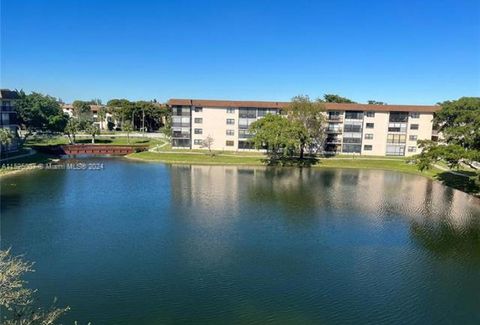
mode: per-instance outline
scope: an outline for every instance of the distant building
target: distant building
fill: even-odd
[[[21,142],[18,133],[18,129],[19,129],[17,113],[15,109],[15,103],[19,98],[17,92],[6,89],[0,89],[0,98],[1,104],[0,109],[1,113],[0,118],[0,128],[4,128],[9,130],[12,134],[12,138],[10,143],[5,145],[1,145],[1,152],[2,156],[6,153],[14,152],[20,150],[21,146]]]
[[[339,153],[384,156],[409,156],[419,153],[418,140],[432,139],[433,113],[438,110],[439,106],[399,105],[349,104],[345,103],[325,103],[326,131],[326,138],[324,146],[324,152],[334,154]],[[250,124],[268,114],[277,114],[290,103],[285,102],[204,100],[186,99],[170,99],[167,104],[172,109],[172,148],[200,149],[203,141],[209,135],[214,141],[211,149],[237,151],[253,149],[249,140],[252,136],[248,130]]]
[[[113,114],[107,111],[104,119],[100,120],[98,116],[98,111],[101,109],[107,109],[107,107],[103,105],[90,105],[92,116],[92,118],[95,124],[98,125],[99,129],[103,130],[107,130],[108,128],[108,122],[114,123],[115,125],[120,124],[114,118]],[[74,115],[73,105],[71,104],[63,104],[62,107],[63,112],[71,117],[75,116]]]

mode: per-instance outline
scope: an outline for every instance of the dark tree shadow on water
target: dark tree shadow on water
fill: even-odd
[[[449,186],[462,191],[468,193],[478,196],[480,195],[480,183],[479,174],[469,171],[462,171],[462,173],[468,176],[462,176],[454,174],[450,172],[445,172],[439,173],[435,178],[440,181],[445,185]]]
[[[319,159],[315,157],[306,157],[302,158],[296,157],[274,156],[270,156],[267,158],[261,161],[268,166],[273,166],[296,167],[310,167],[318,163]]]
[[[412,222],[410,228],[412,239],[435,256],[442,257],[456,257],[480,265],[480,223],[477,219],[472,218],[460,226],[446,220],[434,220],[423,222]]]

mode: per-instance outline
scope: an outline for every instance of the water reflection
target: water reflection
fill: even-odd
[[[464,253],[480,257],[480,200],[461,192],[419,176],[386,171],[339,169],[328,169],[324,170],[310,169],[264,167],[204,166],[172,166],[172,193],[179,206],[187,207],[193,211],[210,211],[206,214],[197,214],[207,218],[209,223],[223,223],[231,216],[238,216],[240,212],[248,212],[251,205],[257,208],[250,211],[253,215],[267,208],[275,208],[276,214],[290,221],[308,223],[319,219],[333,216],[339,218],[356,216],[368,219],[379,228],[393,221],[408,222],[411,239],[434,254]],[[247,200],[248,204],[241,205],[243,200]]]

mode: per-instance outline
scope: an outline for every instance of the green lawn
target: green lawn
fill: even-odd
[[[265,156],[246,156],[232,155],[216,154],[212,156],[206,153],[195,153],[177,152],[179,153],[163,152],[158,153],[152,152],[141,152],[137,153],[131,154],[126,157],[149,161],[153,161],[171,163],[200,164],[205,164],[212,165],[210,164],[222,165],[226,164],[245,165],[263,165],[262,160]]]
[[[130,140],[128,141],[127,137],[120,136],[105,135],[101,135],[96,137],[95,144],[110,145],[146,145],[153,146],[158,144],[162,144],[166,142],[166,140],[160,139],[155,139],[144,137],[130,137]],[[28,139],[25,145],[28,146],[41,146],[64,145],[69,144],[68,138],[61,136],[56,136],[54,137],[50,137],[34,138]],[[77,137],[76,144],[91,144],[91,137]]]

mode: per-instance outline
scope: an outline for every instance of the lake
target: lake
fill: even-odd
[[[468,324],[480,323],[480,200],[419,176],[379,170],[274,168],[222,166],[190,166],[141,163],[115,158],[84,160],[103,164],[102,170],[44,170],[3,178],[1,182],[1,245],[35,263],[36,272],[28,275],[29,285],[38,289],[39,304],[47,307],[56,296],[59,306],[69,305],[72,309],[61,321],[66,324],[76,320],[83,324],[90,320],[95,324],[213,323],[331,323],[445,323]]]

